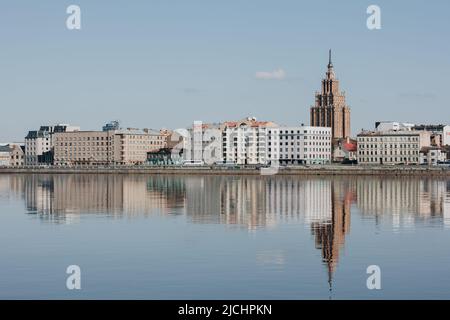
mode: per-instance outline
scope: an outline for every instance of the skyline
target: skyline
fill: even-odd
[[[282,125],[309,124],[309,107],[314,104],[314,93],[320,90],[320,81],[325,75],[329,48],[333,49],[333,65],[352,112],[352,128],[353,136],[363,128],[372,129],[375,121],[389,120],[422,123],[441,123],[450,118],[450,109],[445,98],[446,76],[450,70],[449,56],[450,46],[444,39],[450,24],[445,14],[450,7],[446,1],[436,1],[431,7],[420,1],[413,1],[406,6],[377,0],[382,12],[382,29],[371,31],[366,28],[366,9],[372,2],[364,0],[343,5],[330,2],[300,4],[293,1],[278,3],[267,1],[212,3],[197,1],[188,3],[136,2],[125,7],[118,3],[75,1],[82,9],[82,30],[70,31],[65,28],[65,8],[74,2],[45,1],[25,5],[14,3],[7,4],[0,14],[4,25],[0,30],[0,38],[6,47],[0,54],[0,85],[3,89],[0,99],[4,114],[1,118],[0,142],[22,141],[29,129],[52,123],[69,123],[81,126],[83,130],[98,129],[107,121],[119,119],[124,127],[183,128],[197,120],[212,122],[254,116],[261,120],[271,120]]]

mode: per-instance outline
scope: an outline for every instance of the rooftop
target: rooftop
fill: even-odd
[[[410,136],[419,135],[423,134],[424,131],[411,130],[411,131],[404,130],[398,131],[393,130],[385,131],[366,131],[362,131],[357,135],[358,137],[363,136],[390,136]]]

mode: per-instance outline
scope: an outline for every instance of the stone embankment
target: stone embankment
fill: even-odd
[[[380,176],[384,175],[391,176],[446,176],[450,177],[450,167],[437,166],[433,167],[425,166],[368,166],[326,165],[312,165],[310,166],[292,166],[276,168],[262,168],[253,166],[231,167],[210,166],[196,167],[166,166],[167,167],[145,166],[117,166],[105,167],[101,166],[83,167],[56,167],[51,166],[43,167],[32,167],[0,168],[0,174],[168,174],[191,175],[271,175],[275,174],[282,175],[331,175],[354,176]]]

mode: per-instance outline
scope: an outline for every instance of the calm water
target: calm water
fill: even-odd
[[[229,177],[117,175],[0,175],[0,298],[46,298],[221,299],[361,299],[400,298],[441,299],[450,298],[450,179],[388,178]],[[81,266],[83,290],[66,290],[66,267],[73,264]],[[370,265],[379,265],[382,273],[382,291],[368,290],[366,286],[366,268]]]

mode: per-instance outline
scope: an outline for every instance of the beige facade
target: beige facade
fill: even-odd
[[[24,164],[24,150],[22,146],[18,144],[10,144],[11,151],[10,156],[11,156],[10,161],[10,165],[16,167],[25,165]]]
[[[332,139],[334,140],[345,138],[351,136],[350,123],[350,109],[346,104],[345,93],[339,91],[339,81],[335,76],[333,65],[331,61],[331,49],[330,52],[330,56],[326,78],[322,80],[322,91],[316,93],[315,104],[310,110],[310,114],[311,126],[326,127],[332,127]]]
[[[113,163],[120,164],[143,164],[147,159],[147,152],[158,150],[167,146],[167,137],[159,131],[148,130],[128,129],[114,132],[113,139]]]
[[[54,164],[57,165],[93,164],[109,164],[113,162],[111,148],[113,135],[113,131],[78,131],[76,132],[64,132],[54,134]]]
[[[25,165],[24,164],[24,148],[19,144],[6,144],[8,145],[4,145],[0,146],[0,166],[6,167],[7,166],[17,167]]]
[[[55,143],[54,154],[54,165],[102,165],[119,164],[124,165],[141,164],[146,161],[147,152],[161,148],[165,146],[165,139],[158,131],[130,129],[125,130],[109,131],[84,131],[55,133],[54,139]]]
[[[394,165],[397,164],[419,164],[419,155],[422,148],[430,146],[430,132],[424,131],[372,131],[359,133],[357,137],[358,145],[358,164],[365,165],[388,164]]]

